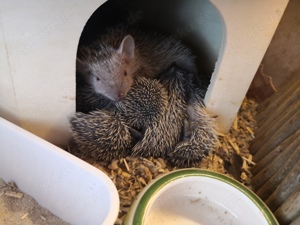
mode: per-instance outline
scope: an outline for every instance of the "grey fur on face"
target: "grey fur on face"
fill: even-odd
[[[84,113],[88,113],[93,111],[102,109],[109,108],[115,103],[102,95],[95,92],[93,88],[88,85],[81,85],[77,87],[76,94],[76,111]]]

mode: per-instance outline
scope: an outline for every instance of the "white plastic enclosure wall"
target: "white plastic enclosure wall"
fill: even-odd
[[[1,0],[0,8],[0,115],[31,132],[57,145],[66,145],[69,139],[68,118],[75,110],[75,61],[78,43],[84,25],[96,9],[106,1],[97,0],[81,1],[77,0],[57,1],[40,1],[36,0],[26,1],[17,0],[13,1]],[[279,21],[287,4],[288,0],[255,0],[251,1],[243,0],[211,0],[210,2],[218,9],[223,22],[222,26],[224,31],[221,37],[216,34],[210,34],[209,26],[203,27],[199,26],[203,34],[202,39],[207,42],[212,55],[218,58],[207,94],[205,99],[209,112],[218,115],[218,124],[221,131],[226,131],[230,126],[238,110],[247,90],[275,31]],[[188,9],[192,12],[201,11],[199,0],[182,1],[181,9]],[[193,18],[183,15],[177,15],[187,19],[178,29],[189,28]],[[220,47],[216,47],[210,43],[222,40]],[[201,2],[209,4],[207,0]]]
[[[95,225],[101,224],[109,225],[113,224],[118,214],[119,204],[119,197],[115,186],[109,177],[94,167],[44,140],[5,120],[0,117],[0,177],[7,182],[14,181],[21,190],[31,196],[42,206],[72,225],[80,225],[84,224]]]

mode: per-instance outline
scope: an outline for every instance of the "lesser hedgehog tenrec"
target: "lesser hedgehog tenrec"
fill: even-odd
[[[157,80],[152,80],[138,76],[135,80],[132,88],[124,100],[121,101],[108,109],[94,111],[88,114],[77,112],[70,120],[70,125],[74,143],[75,141],[75,147],[84,154],[89,155],[96,159],[108,161],[126,156],[127,155],[131,154],[131,149],[136,142],[144,136],[139,132],[142,132],[151,124],[155,122],[163,114],[167,107],[167,92]]]
[[[174,165],[180,167],[190,167],[195,166],[206,156],[215,148],[217,141],[217,136],[215,131],[215,127],[214,120],[206,113],[203,101],[199,93],[201,93],[200,91],[196,92],[192,95],[187,107],[188,119],[184,125],[183,133],[181,143],[180,141],[172,151],[168,152],[168,160]]]
[[[87,104],[84,100],[92,94],[100,94],[105,98],[104,103],[110,100],[115,101],[119,101],[126,96],[132,85],[134,78],[141,76],[153,79],[158,77],[161,72],[169,67],[174,62],[186,70],[196,74],[196,65],[194,61],[194,56],[189,48],[183,44],[181,40],[173,36],[168,36],[155,32],[143,31],[135,27],[128,27],[124,25],[121,27],[109,28],[94,41],[86,45],[79,47],[76,67],[78,80],[77,88],[79,89],[77,99],[78,105],[77,110],[82,112],[87,110],[83,107]],[[99,105],[93,104],[89,107],[93,110],[100,109],[103,105],[101,101]],[[94,90],[89,93],[89,87]]]
[[[89,114],[80,113],[76,113],[75,116],[70,119],[70,123],[71,127],[73,140],[75,144],[74,147],[84,155],[91,157],[98,160],[110,161],[110,160],[119,158],[124,157],[129,154],[130,149],[134,146],[134,140],[131,134],[129,126],[125,122],[121,116],[105,110],[97,110],[99,111],[94,111]]]
[[[144,132],[146,128],[150,126],[154,123],[160,119],[163,115],[167,109],[168,105],[168,92],[158,80],[151,80],[143,77],[139,77],[135,80],[134,84],[124,100],[120,101],[115,104],[117,109],[121,114],[126,122],[132,127],[136,129],[140,130]]]
[[[182,130],[183,125],[183,121],[187,118],[186,106],[189,98],[189,91],[193,88],[192,79],[193,74],[191,74],[178,68],[174,63],[167,70],[163,72],[160,78],[162,84],[168,93],[168,104],[164,114],[154,123],[151,124],[146,130],[144,134],[144,138],[140,141],[133,147],[132,154],[138,156],[149,157],[147,156],[160,157],[165,157],[167,152],[172,151],[176,145],[179,141]]]

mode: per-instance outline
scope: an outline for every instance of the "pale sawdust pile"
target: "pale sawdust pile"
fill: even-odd
[[[47,225],[69,225],[65,222],[51,213],[50,211],[42,207],[30,196],[21,192],[13,182],[5,183],[4,180],[0,179],[0,224],[3,225],[42,225],[40,224]]]

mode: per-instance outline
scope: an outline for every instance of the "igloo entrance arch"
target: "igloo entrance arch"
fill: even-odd
[[[116,11],[105,9],[112,1],[91,0],[87,1],[62,1],[58,2],[33,0],[29,3],[19,0],[13,1],[2,1],[0,9],[1,16],[0,33],[2,38],[0,56],[0,116],[57,145],[64,146],[69,142],[69,132],[68,117],[75,112],[75,64],[79,39],[83,42],[82,35],[83,29],[89,20],[94,16],[95,10],[103,8],[98,25],[100,27],[109,22],[117,21]],[[122,3],[123,10],[127,7],[133,7],[137,10],[142,6],[144,14],[134,14],[127,18],[131,22],[138,21],[166,32],[177,33],[197,52],[199,70],[206,77],[210,78],[205,100],[208,110],[218,116],[217,122],[220,129],[226,131],[230,127],[269,44],[284,11],[288,1],[258,0],[251,1],[241,0],[238,4],[233,0],[228,1],[216,0],[154,1],[127,1],[115,0],[116,7]],[[197,15],[206,7],[214,9],[222,20],[213,21],[213,16],[206,9],[201,16]],[[209,20],[211,25],[195,31],[195,25],[203,26]]]

